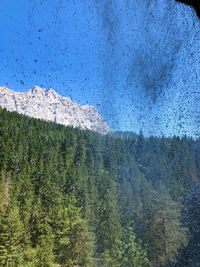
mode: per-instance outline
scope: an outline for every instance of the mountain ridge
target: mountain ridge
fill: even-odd
[[[47,89],[36,86],[25,92],[17,92],[10,89],[4,86],[0,86],[0,106],[5,109],[9,111],[15,111],[21,114],[31,117],[45,120],[50,121],[67,126],[71,126],[82,129],[86,129],[97,132],[101,134],[108,134],[111,130],[100,114],[94,106],[88,105],[80,105],[69,98],[64,96],[59,95],[54,89],[50,88]]]

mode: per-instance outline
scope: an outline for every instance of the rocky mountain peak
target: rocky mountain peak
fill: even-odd
[[[15,111],[21,114],[36,118],[43,119],[49,121],[53,121],[57,123],[62,124],[66,126],[70,126],[77,127],[83,129],[87,129],[98,132],[102,134],[107,134],[110,130],[110,129],[102,117],[98,112],[95,107],[87,105],[82,106],[72,101],[70,98],[61,96],[52,88],[46,89],[36,86],[26,92],[17,92],[13,91],[6,87],[2,86],[0,89],[0,106],[10,111]]]
[[[35,94],[39,94],[44,93],[44,90],[46,90],[38,86],[34,86],[31,90],[30,88],[31,93]]]
[[[9,93],[12,91],[10,89],[4,86],[0,86],[0,93],[3,94]]]

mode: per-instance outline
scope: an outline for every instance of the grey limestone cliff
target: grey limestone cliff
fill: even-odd
[[[107,134],[110,130],[109,126],[106,123],[102,117],[98,112],[95,107],[87,105],[82,106],[72,101],[70,98],[61,96],[52,89],[45,89],[35,86],[30,90],[26,92],[16,92],[9,89],[5,87],[0,87],[0,106],[5,109],[9,111],[15,111],[21,114],[31,117],[55,122],[66,126],[70,126],[77,127],[82,129],[86,129],[98,132],[101,134]]]

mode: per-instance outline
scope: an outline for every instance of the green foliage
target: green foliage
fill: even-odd
[[[181,253],[181,245],[185,251],[192,251],[192,244],[197,244],[193,251],[198,251],[198,243],[196,239],[199,228],[198,219],[199,206],[196,193],[190,196],[184,206],[184,214],[181,225],[182,198],[193,183],[198,183],[200,174],[200,140],[194,140],[185,138],[146,138],[141,134],[104,136],[88,131],[84,131],[38,120],[0,110],[0,266],[18,266],[51,267],[55,266],[78,267],[153,267],[169,266],[173,262],[178,262],[178,257]],[[194,261],[198,261],[193,255]]]
[[[20,264],[23,260],[23,249],[22,245],[23,237],[23,226],[20,220],[19,215],[19,211],[18,207],[13,207],[7,206],[5,207],[1,207],[0,212],[0,265],[3,266],[15,266]]]
[[[124,231],[123,253],[122,258],[122,263],[121,267],[128,267],[126,266],[135,267],[150,267],[151,265],[149,261],[146,253],[142,248],[139,242],[136,241],[136,237],[134,232],[132,228],[130,227]]]
[[[194,186],[188,194],[186,195],[184,203],[184,208],[182,214],[182,222],[185,227],[187,227],[188,231],[188,240],[187,244],[183,244],[179,252],[180,252],[176,259],[175,264],[172,264],[172,266],[180,267],[184,266],[185,267],[198,267],[200,262],[200,187],[198,186]]]
[[[62,209],[62,216],[58,222],[55,228],[57,228],[56,233],[56,240],[55,240],[57,260],[62,266],[92,266],[93,262],[93,258],[94,240],[93,234],[89,232],[87,223],[82,217],[81,219],[80,210],[76,206],[76,202],[74,197],[68,197],[67,203],[67,207]]]

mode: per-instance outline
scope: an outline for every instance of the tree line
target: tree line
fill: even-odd
[[[161,137],[144,137],[143,134],[119,133],[103,136],[93,132],[80,130],[26,117],[18,114],[0,110],[0,266],[26,266],[51,267],[55,266],[78,267],[168,267],[194,267],[200,265],[200,194],[198,185],[200,176],[200,140],[184,137],[175,137],[171,138]]]

